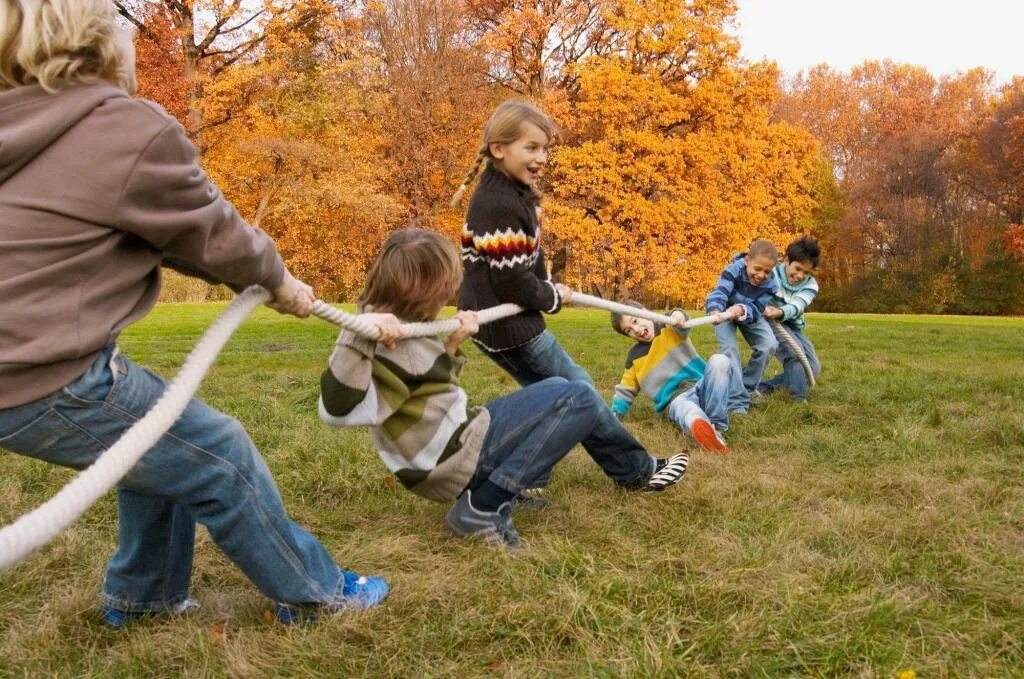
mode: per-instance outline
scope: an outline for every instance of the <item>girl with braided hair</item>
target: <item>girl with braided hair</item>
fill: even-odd
[[[479,174],[479,182],[470,200],[462,237],[461,258],[465,273],[458,300],[459,310],[479,310],[509,302],[525,308],[521,313],[481,326],[473,340],[482,351],[524,387],[555,376],[595,387],[588,373],[574,362],[546,328],[542,313],[555,314],[572,296],[572,289],[552,281],[541,249],[540,194],[535,186],[548,159],[549,144],[559,136],[559,129],[544,112],[529,103],[511,100],[501,103],[487,122],[478,156],[452,201],[457,206],[469,185]],[[593,433],[593,438],[629,451],[641,445],[615,418],[605,418]],[[535,481],[535,489],[548,483],[546,476]]]

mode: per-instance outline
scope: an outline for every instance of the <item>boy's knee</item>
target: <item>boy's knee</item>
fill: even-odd
[[[709,358],[706,364],[706,372],[711,373],[727,373],[730,368],[730,361],[729,357],[721,353],[716,353]]]

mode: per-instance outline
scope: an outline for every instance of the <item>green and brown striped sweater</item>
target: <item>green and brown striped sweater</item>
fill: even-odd
[[[490,419],[488,411],[479,407],[468,409],[466,393],[458,385],[458,376],[466,359],[461,355],[450,357],[439,338],[420,338],[401,341],[391,350],[342,330],[321,380],[320,416],[328,424],[336,426],[368,425],[382,461],[403,485],[419,495],[435,501],[450,502],[459,496],[473,476]]]

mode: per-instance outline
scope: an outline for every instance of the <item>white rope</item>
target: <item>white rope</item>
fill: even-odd
[[[170,428],[188,405],[209,368],[224,345],[237,328],[255,308],[271,299],[269,291],[254,285],[236,297],[229,306],[213,323],[186,358],[180,370],[150,411],[125,432],[113,445],[48,501],[0,530],[0,571],[6,570],[52,540],[120,481],[137,462]],[[345,313],[317,299],[312,310],[315,315],[369,339],[376,339],[380,328],[355,315]],[[637,316],[668,324],[673,323],[670,317],[574,292],[573,303]],[[402,324],[405,338],[450,334],[462,324],[455,317],[431,322]],[[523,308],[513,304],[505,304],[479,311],[479,323],[484,324],[521,312]],[[684,328],[710,323],[710,316],[687,321]]]
[[[769,319],[772,326],[777,333],[787,345],[794,353],[803,368],[810,387],[816,387],[816,382],[812,368],[802,348],[785,328],[783,324],[776,319]]]

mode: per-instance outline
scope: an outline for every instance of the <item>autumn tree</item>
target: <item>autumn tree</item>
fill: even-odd
[[[768,238],[783,244],[814,206],[809,193],[816,144],[806,131],[770,120],[777,93],[777,70],[762,64],[747,66],[738,59],[738,45],[726,28],[736,6],[728,0],[687,3],[652,0],[623,0],[608,4],[602,17],[606,27],[601,53],[575,66],[579,87],[571,105],[576,135],[557,153],[551,174],[552,197],[547,222],[568,253],[568,281],[610,297],[647,292],[695,305],[701,303],[723,265],[755,237]]]

